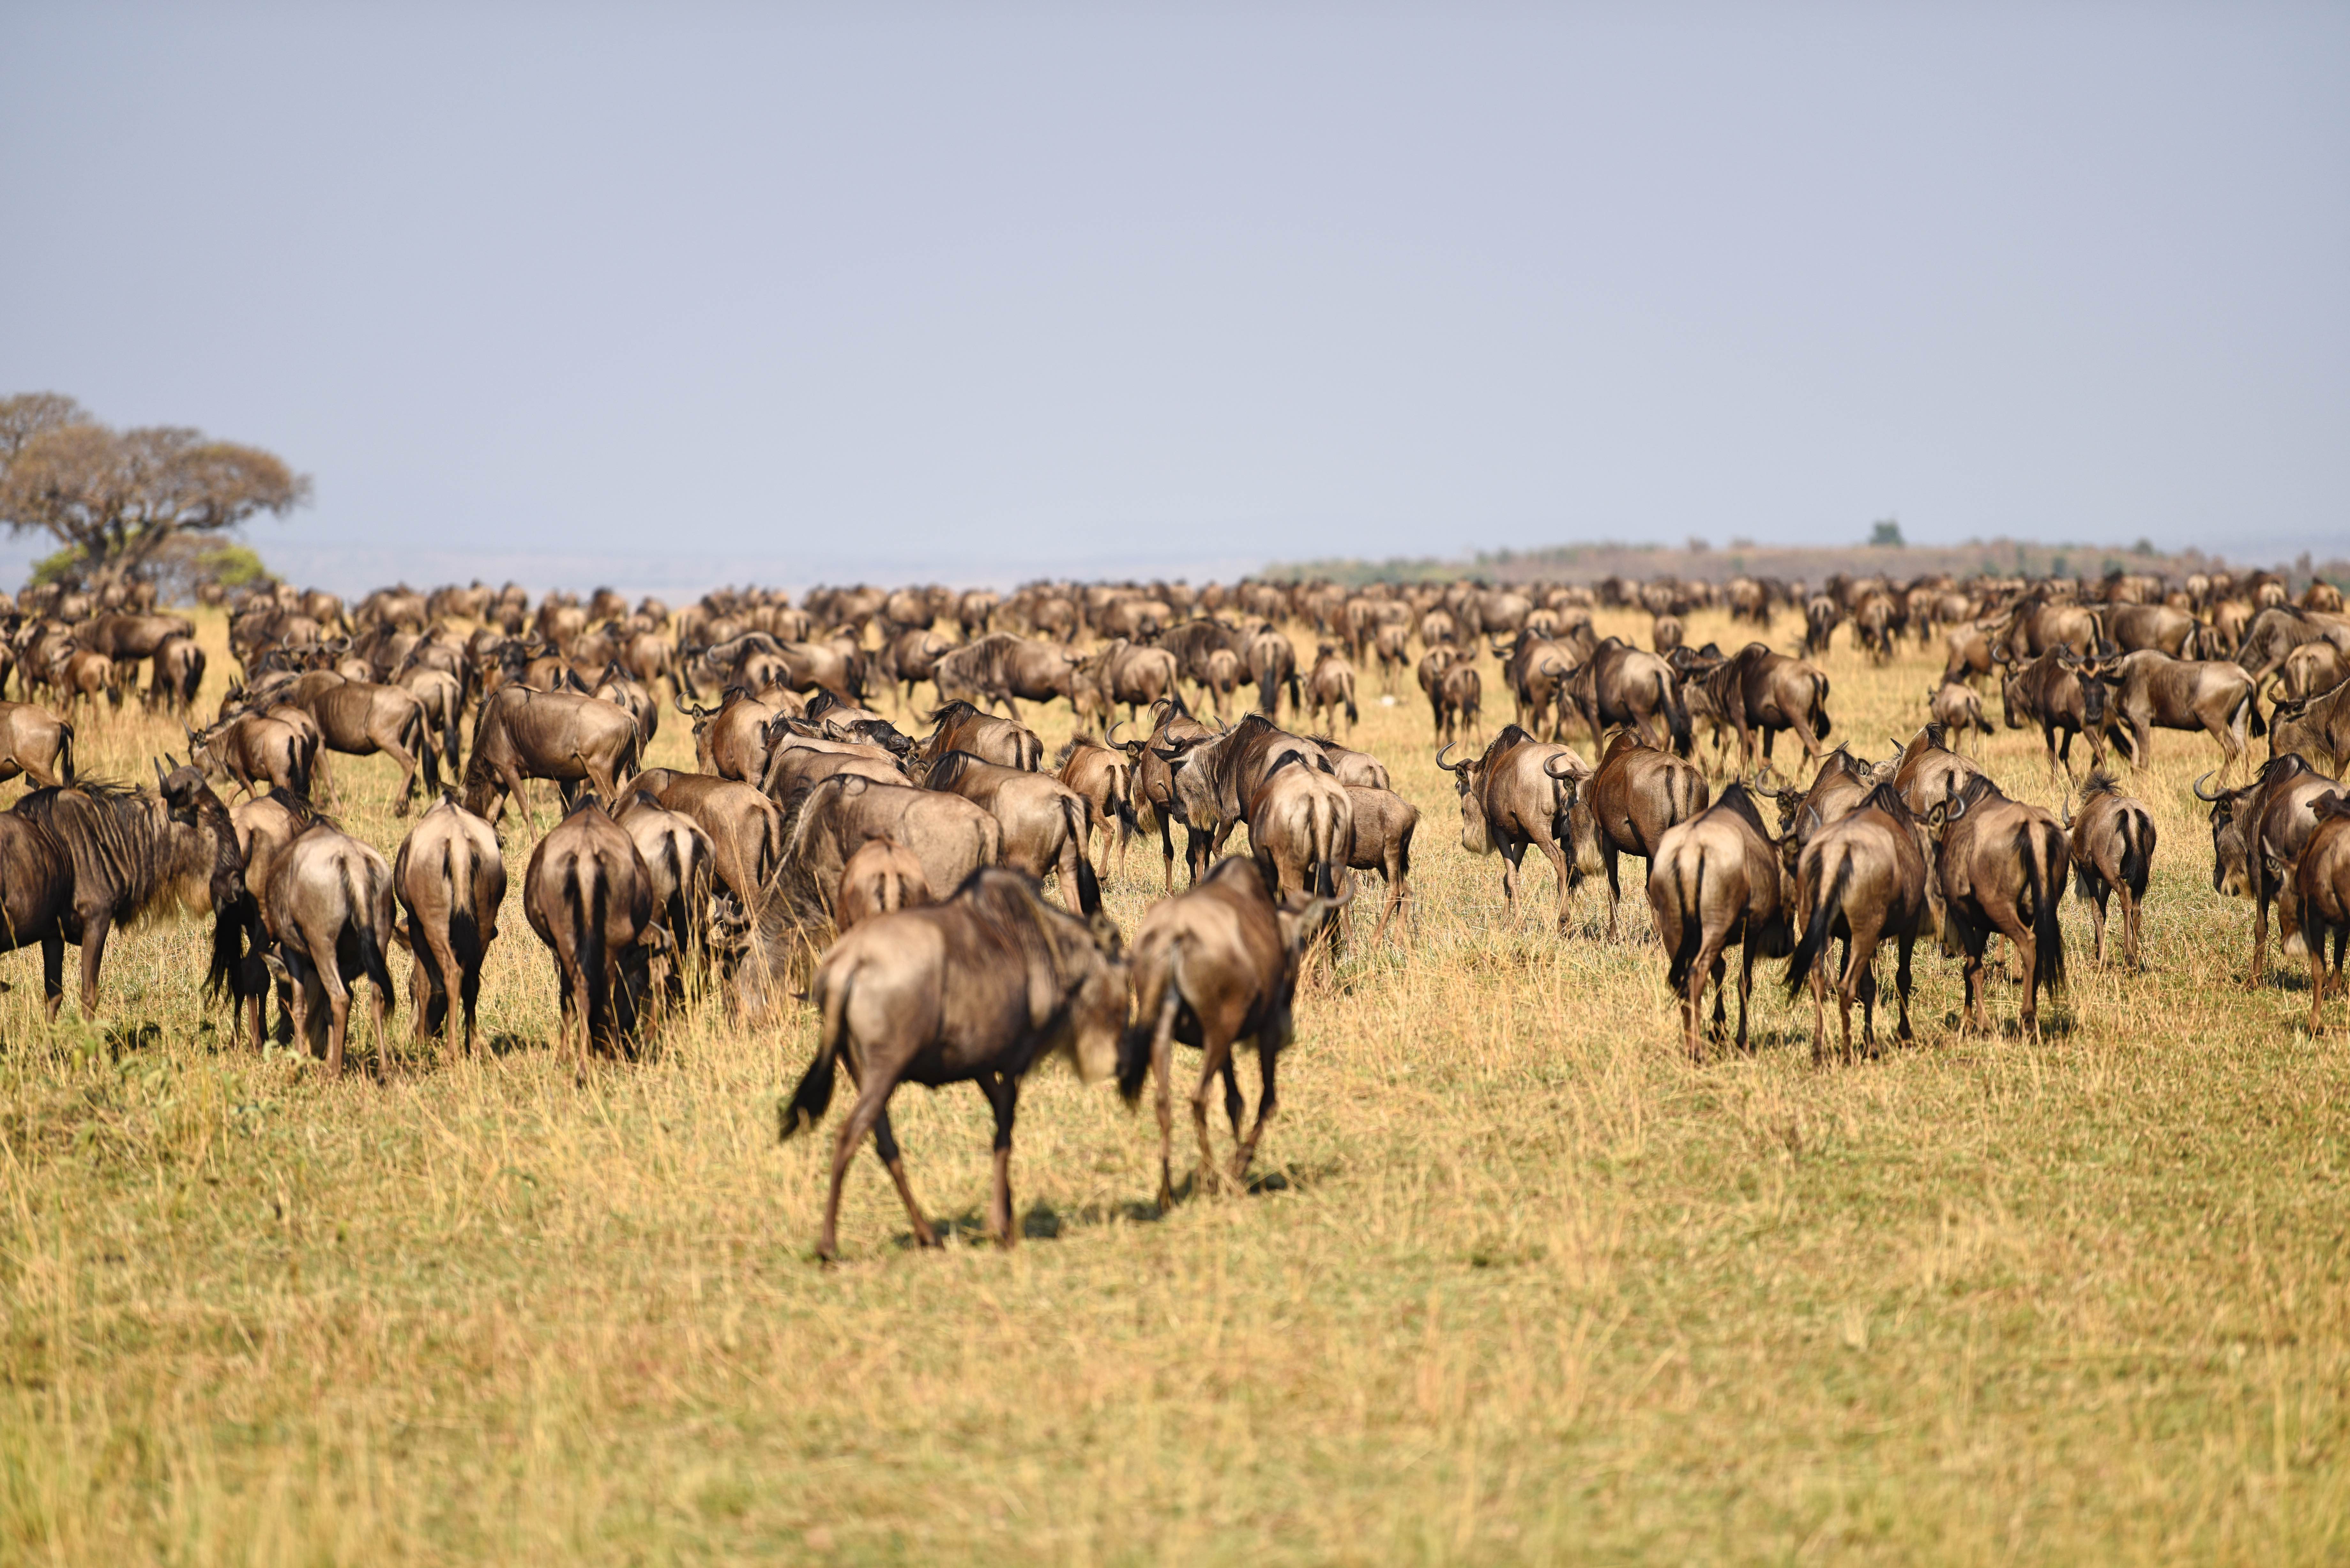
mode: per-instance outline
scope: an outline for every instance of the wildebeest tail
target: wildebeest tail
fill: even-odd
[[[73,754],[74,731],[70,723],[60,721],[60,742],[58,754],[58,774],[64,784],[69,786],[76,783],[76,772]]]
[[[1703,943],[1702,890],[1704,864],[1701,854],[1690,872],[1686,888],[1681,883],[1683,862],[1677,857],[1673,867],[1673,890],[1680,909],[1681,924],[1679,938],[1669,966],[1668,983],[1677,996],[1685,992],[1690,971]]]
[[[1666,717],[1674,752],[1678,756],[1688,757],[1692,750],[1693,741],[1691,724],[1687,708],[1680,696],[1677,683],[1669,674],[1660,674],[1659,678]]]
[[[387,1016],[396,1009],[396,993],[392,986],[387,959],[371,921],[375,906],[353,882],[350,861],[344,861],[340,871],[346,907],[356,916],[354,937],[363,971],[380,997]]]
[[[2150,818],[2134,811],[2125,811],[2119,814],[2119,829],[2123,841],[2123,851],[2118,868],[2121,881],[2134,898],[2143,898],[2150,869],[2152,824]]]
[[[1345,690],[1345,708],[1348,723],[1352,725],[1359,722],[1358,709],[1353,682],[1350,679],[1347,683]]]
[[[2033,915],[2036,982],[2054,995],[2064,986],[2064,975],[2062,927],[2059,917],[2065,853],[2062,831],[2048,824],[2027,823],[2020,828],[2015,848],[2023,859],[2033,905]]]
[[[480,954],[480,934],[473,889],[473,867],[471,855],[459,855],[453,843],[443,840],[442,881],[449,890],[448,930],[451,950],[470,963]],[[455,976],[445,977],[446,983],[454,984]]]
[[[1065,890],[1065,895],[1073,892],[1081,914],[1090,916],[1099,911],[1101,898],[1098,877],[1088,855],[1090,805],[1083,799],[1072,794],[1060,798],[1066,829],[1066,851],[1074,861],[1075,889]]]
[[[565,878],[564,888],[571,929],[574,961],[573,984],[582,1024],[592,1049],[604,1031],[609,998],[605,987],[605,924],[607,888],[603,876],[590,869],[584,879],[591,884],[582,898],[581,876]]]
[[[2268,728],[2262,718],[2258,699],[2257,688],[2246,691],[2245,705],[2249,710],[2249,734],[2253,738],[2262,738],[2266,735]]]
[[[1814,676],[1815,698],[1812,723],[1815,739],[1825,740],[1830,732],[1831,724],[1827,711],[1829,697],[1829,681],[1825,674]]]
[[[816,1054],[787,1104],[779,1109],[778,1141],[788,1140],[795,1132],[817,1125],[827,1113],[833,1095],[837,1058],[846,1043],[846,1014],[854,983],[855,970],[851,967],[837,976],[820,972],[816,982],[821,1022]]]
[[[1849,852],[1840,857],[1835,871],[1820,890],[1810,919],[1790,961],[1786,979],[1786,992],[1791,998],[1799,992],[1831,939],[1830,930],[1850,879],[1852,862]]]
[[[1159,1027],[1171,1028],[1180,996],[1172,980],[1180,952],[1170,952],[1167,963],[1148,970],[1133,1021],[1121,1034],[1117,1064],[1117,1082],[1121,1096],[1130,1106],[1137,1101],[1151,1065],[1155,1038]]]

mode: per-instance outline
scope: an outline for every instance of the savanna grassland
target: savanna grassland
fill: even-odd
[[[1382,707],[1373,675],[1357,732],[1423,811],[1408,936],[1354,947],[1305,992],[1255,1191],[1154,1210],[1156,1126],[1055,1064],[1024,1096],[1013,1175],[1025,1241],[1008,1255],[979,1241],[991,1121],[977,1092],[901,1092],[895,1114],[916,1190],[952,1240],[920,1254],[878,1162],[852,1168],[837,1268],[812,1262],[830,1135],[776,1145],[775,1107],[810,1056],[811,1019],[750,1033],[709,1009],[672,1023],[648,1061],[596,1068],[583,1091],[554,1060],[554,971],[511,902],[484,995],[496,1053],[477,1064],[411,1045],[403,994],[390,1086],[237,1044],[199,996],[203,938],[189,922],[136,931],[109,953],[100,1020],[41,1024],[36,954],[0,961],[0,1562],[230,1563],[742,1560],[944,1563],[1804,1561],[2317,1563],[2350,1558],[2350,1133],[2343,1035],[2309,1036],[2300,969],[2248,991],[2249,909],[2210,890],[2209,831],[2189,785],[2215,759],[2206,739],[2166,732],[2137,788],[2159,825],[2144,974],[2093,964],[2080,906],[2066,902],[2074,982],[2037,1041],[2014,1034],[2015,987],[1992,985],[1996,1036],[1960,1036],[1958,969],[1921,944],[1918,1045],[1817,1071],[1809,1013],[1758,979],[1757,1052],[1689,1064],[1643,901],[1627,898],[1626,940],[1601,940],[1604,889],[1586,886],[1570,940],[1551,932],[1549,873],[1531,868],[1520,922],[1503,919],[1497,861],[1466,856],[1419,693]],[[1873,670],[1839,639],[1829,659],[1836,737],[1876,757],[1920,722],[1939,650]],[[130,711],[82,725],[81,771],[139,779],[178,729]],[[391,851],[390,764],[334,758],[332,804],[356,833]],[[2010,792],[2054,806],[2036,733],[2002,732],[1987,761]],[[1155,846],[1107,870],[1107,906],[1128,931],[1160,886]],[[691,737],[671,711],[648,761],[691,766]],[[208,618],[211,709],[229,668],[220,620]],[[1486,732],[1510,715],[1505,688],[1486,659]],[[504,837],[516,884],[532,831],[510,817]],[[1601,616],[1601,628],[1647,639],[1646,618]],[[1066,711],[1031,717],[1058,744]],[[1690,640],[1732,637],[1700,614]]]

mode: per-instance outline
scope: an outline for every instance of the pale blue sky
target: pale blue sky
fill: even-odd
[[[1014,576],[1040,570],[1237,569],[1271,556],[1437,552],[1593,537],[1846,541],[1890,513],[1920,540],[1996,535],[2194,544],[2258,559],[2350,544],[2350,17],[2344,6],[1008,7],[29,6],[0,11],[0,388],[67,389],[115,422],[180,421],[274,447],[317,479],[315,508],[254,532],[265,553],[321,581],[486,574],[660,580]]]

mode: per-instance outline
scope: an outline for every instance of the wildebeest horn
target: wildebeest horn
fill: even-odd
[[[1575,776],[1571,774],[1565,774],[1555,771],[1554,764],[1564,762],[1573,763],[1575,760],[1571,753],[1562,752],[1554,753],[1544,761],[1543,771],[1554,780],[1571,780]]]
[[[1442,771],[1458,772],[1466,767],[1467,763],[1450,764],[1445,760],[1450,752],[1457,742],[1446,742],[1436,755],[1436,763]]]
[[[1127,726],[1129,721],[1117,721],[1105,734],[1105,745],[1122,749],[1122,743],[1117,740],[1117,734],[1118,730]]]
[[[2208,803],[2215,803],[2224,797],[2224,792],[2213,794],[2206,794],[2204,787],[2205,782],[2213,775],[2209,772],[2197,779],[2192,791],[2198,798]]]
[[[166,775],[161,758],[150,758],[156,774],[159,788],[166,783]]]

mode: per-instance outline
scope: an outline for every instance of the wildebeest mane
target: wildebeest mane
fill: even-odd
[[[1732,780],[1714,800],[1714,808],[1727,810],[1752,826],[1768,842],[1772,836],[1764,825],[1744,782]]]

